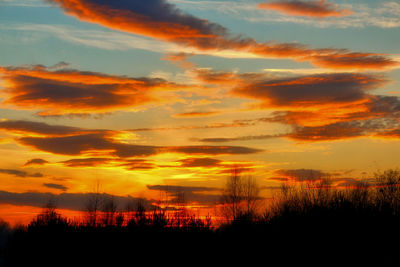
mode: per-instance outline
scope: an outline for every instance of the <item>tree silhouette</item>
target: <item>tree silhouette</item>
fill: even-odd
[[[95,191],[89,195],[89,197],[86,203],[85,204],[85,210],[87,214],[87,224],[90,226],[96,226],[98,222],[98,216],[102,203],[102,197],[100,193],[100,185],[98,181],[96,184]]]
[[[259,199],[259,187],[255,179],[252,177],[243,178],[240,174],[240,169],[236,168],[232,168],[231,175],[227,180],[222,194],[221,201],[223,205],[222,209],[222,213],[226,218],[226,219],[235,221],[241,218],[247,217],[248,218],[254,217],[256,211],[257,203]]]

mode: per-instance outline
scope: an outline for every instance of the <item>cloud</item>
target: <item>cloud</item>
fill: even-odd
[[[72,159],[59,162],[68,167],[95,167],[104,166],[123,167],[127,170],[133,171],[134,170],[146,170],[153,169],[157,167],[154,163],[144,159],[132,159],[110,158],[80,158],[78,159]]]
[[[215,167],[220,166],[221,160],[210,158],[188,158],[178,161],[181,163],[181,167]]]
[[[182,52],[178,53],[169,53],[161,59],[167,60],[179,66],[184,69],[189,69],[195,67],[195,64],[187,61],[188,57],[193,56],[193,54],[189,54]]]
[[[65,161],[59,162],[61,163],[65,166],[70,167],[94,167],[102,165],[107,164],[114,160],[115,159],[109,158],[83,158],[81,159],[72,159]]]
[[[110,156],[122,158],[149,156],[156,155],[162,153],[175,153],[199,155],[241,154],[248,154],[261,152],[262,150],[252,148],[237,146],[164,146],[142,145],[131,144],[121,141],[119,137],[123,133],[122,131],[100,130],[92,130],[88,129],[67,127],[59,125],[50,125],[45,123],[41,123],[26,121],[9,121],[0,122],[0,129],[12,132],[17,132],[22,136],[15,139],[18,143],[38,150],[61,155],[93,155]],[[89,159],[81,159],[63,163],[67,165],[73,165],[80,164],[87,165],[104,163],[112,160],[107,158],[93,158]]]
[[[376,120],[366,120],[360,121],[354,120],[356,121],[339,122],[322,126],[308,127],[296,127],[294,131],[286,136],[292,139],[306,141],[324,141],[345,139],[366,136],[380,131],[384,129],[385,125],[382,121]]]
[[[373,53],[362,53],[341,49],[313,49],[301,44],[291,43],[279,43],[273,42],[259,43],[253,39],[240,36],[234,36],[225,28],[219,24],[184,13],[174,5],[164,0],[150,0],[146,1],[134,0],[113,1],[95,0],[48,0],[62,7],[66,13],[87,22],[96,23],[110,28],[174,43],[186,47],[191,47],[203,52],[208,52],[213,54],[217,51],[223,52],[231,51],[235,54],[250,54],[258,57],[287,58],[299,61],[308,61],[318,67],[349,69],[377,69],[390,68],[399,64],[384,55]]]
[[[170,0],[170,2],[179,3],[179,6],[190,9],[197,9],[201,11],[216,11],[224,15],[228,14],[239,20],[245,20],[252,23],[289,23],[299,25],[306,25],[311,27],[324,28],[328,27],[343,28],[363,28],[367,27],[394,28],[400,27],[400,22],[398,16],[400,9],[400,4],[393,1],[362,3],[363,2],[347,4],[346,6],[351,6],[351,10],[353,14],[343,17],[324,17],[324,19],[319,19],[317,24],[315,20],[317,17],[297,16],[288,16],[287,14],[266,9],[260,9],[257,3],[246,1],[236,2],[238,1],[213,1],[211,5],[209,1]]]
[[[216,115],[220,113],[219,111],[195,111],[191,112],[188,112],[176,114],[175,113],[174,117],[179,117],[183,118],[190,117],[202,117]]]
[[[37,32],[43,34],[47,34],[65,41],[75,44],[107,50],[111,50],[124,51],[134,49],[139,49],[154,52],[161,52],[166,53],[169,51],[177,51],[180,47],[171,43],[162,43],[162,42],[146,38],[127,34],[119,32],[102,29],[103,30],[91,30],[71,27],[70,25],[62,25],[56,24],[52,25],[31,23],[29,24],[18,24],[3,26],[1,27],[4,28],[28,33]]]
[[[0,169],[0,174],[6,174],[15,176],[20,178],[24,178],[31,177],[38,178],[43,177],[43,174],[39,173],[29,173],[24,171],[12,169]]]
[[[183,146],[179,147],[165,147],[164,150],[166,152],[170,152],[181,153],[191,155],[215,155],[228,154],[235,155],[246,154],[250,154],[262,152],[262,150],[252,148],[236,146]]]
[[[332,17],[340,17],[347,16],[353,14],[352,10],[346,9],[341,9],[336,5],[332,3],[328,2],[324,0],[311,0],[307,1],[293,0],[282,0],[278,1],[270,1],[263,3],[257,4],[258,8],[263,9],[268,9],[284,13],[288,15],[299,16],[315,17],[319,18]]]
[[[305,76],[301,76],[293,78],[288,78],[250,82],[233,90],[233,92],[238,95],[257,99],[263,101],[263,105],[267,107],[284,107],[288,108],[295,107],[313,107],[321,105],[332,105],[344,103],[354,102],[366,99],[366,95],[369,90],[376,89],[387,81],[383,78],[375,75],[369,74],[341,73],[343,74],[325,74]]]
[[[29,160],[22,166],[27,167],[25,166],[38,165],[44,165],[50,162],[47,162],[49,161],[43,159],[37,158]]]
[[[50,125],[45,123],[28,121],[20,120],[4,120],[0,122],[0,130],[4,130],[8,132],[25,133],[29,133],[41,135],[52,136],[58,136],[78,134],[83,132],[83,130],[79,128],[75,127],[56,125]]]
[[[159,166],[147,160],[143,159],[128,159],[117,165],[123,167],[127,170],[133,171],[136,170],[148,170],[153,169]]]
[[[293,169],[289,170],[281,169],[274,172],[281,178],[298,181],[299,182],[305,182],[316,181],[327,178],[329,178],[333,175],[326,173],[320,170],[310,169]]]
[[[38,150],[55,154],[68,155],[89,155],[95,153],[105,155],[111,155],[123,158],[149,156],[164,153],[177,153],[199,155],[239,154],[248,154],[260,152],[262,150],[236,146],[166,146],[138,145],[122,143],[112,138],[119,132],[100,132],[98,133],[82,134],[70,136],[52,137],[23,137],[16,139],[20,144],[31,147]]]
[[[51,200],[56,203],[57,208],[74,210],[79,211],[84,211],[89,199],[93,198],[96,195],[93,193],[69,193],[55,194],[49,193],[31,192],[17,193],[5,191],[0,191],[0,203],[5,204],[9,204],[21,206],[26,206],[43,207]],[[128,203],[132,203],[135,205],[139,201],[144,204],[147,209],[153,207],[151,200],[136,198],[129,196],[123,196],[111,195],[103,193],[98,196],[102,199],[108,199],[112,198],[116,202],[118,207],[122,210],[126,209]]]
[[[165,185],[147,185],[147,189],[154,190],[163,191],[167,193],[171,196],[170,202],[174,203],[175,202],[185,201],[187,203],[193,203],[193,202],[201,204],[210,205],[216,204],[220,200],[221,196],[220,194],[207,194],[204,192],[220,192],[220,189],[211,187],[193,187],[187,186]]]
[[[342,188],[358,186],[362,185],[364,186],[369,184],[372,185],[375,183],[374,179],[361,179],[349,177],[342,177],[345,173],[338,172],[334,172],[330,173],[315,169],[281,169],[274,172],[277,176],[268,179],[276,181],[283,183],[292,182],[307,182],[311,183],[324,181],[328,182],[327,186],[338,188]]]
[[[158,78],[134,78],[122,76],[115,76],[92,72],[73,70],[72,69],[52,70],[40,65],[26,67],[0,67],[0,74],[3,81],[3,95],[6,97],[2,104],[30,110],[40,110],[39,115],[47,116],[52,115],[96,113],[104,113],[112,111],[143,108],[152,104],[159,104],[166,101],[161,96],[169,96],[168,101],[174,101],[174,97],[169,90],[178,90],[184,87]]]
[[[48,188],[57,189],[63,191],[67,191],[68,188],[66,186],[59,184],[49,183],[45,183],[42,185]]]
[[[249,126],[249,123],[240,121],[235,121],[227,123],[225,122],[213,123],[206,125],[185,125],[174,127],[168,127],[148,128],[139,128],[127,129],[126,131],[138,132],[157,131],[165,131],[184,130],[188,130],[209,129],[227,128],[232,127],[244,127]]]
[[[256,140],[262,140],[276,138],[287,136],[284,134],[271,135],[267,134],[268,135],[257,135],[245,136],[226,138],[224,137],[208,138],[194,139],[195,141],[204,142],[216,143],[223,142],[245,141]]]

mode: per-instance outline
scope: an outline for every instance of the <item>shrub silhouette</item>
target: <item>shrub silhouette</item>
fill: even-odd
[[[37,266],[54,265],[50,257],[68,260],[88,260],[91,265],[104,264],[104,259],[118,260],[137,261],[138,258],[156,260],[179,259],[180,263],[188,263],[182,259],[190,257],[198,262],[208,263],[214,261],[226,264],[236,264],[244,260],[247,265],[260,264],[260,259],[263,264],[273,266],[399,266],[400,262],[398,254],[400,235],[400,172],[396,170],[389,170],[382,173],[377,173],[375,181],[368,183],[361,183],[342,188],[335,188],[329,180],[301,183],[294,186],[283,185],[280,192],[263,216],[255,216],[245,208],[243,212],[237,213],[235,219],[218,228],[212,228],[210,218],[203,219],[183,213],[174,213],[158,207],[148,211],[139,200],[135,209],[127,213],[118,212],[108,216],[107,223],[72,223],[58,214],[54,206],[49,205],[25,228],[14,230],[5,249],[5,266],[24,266],[28,264]],[[99,211],[96,217],[101,218],[104,211]]]

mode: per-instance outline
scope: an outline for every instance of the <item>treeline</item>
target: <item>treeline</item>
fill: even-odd
[[[136,207],[128,212],[118,212],[112,202],[103,201],[101,206],[98,199],[92,199],[88,206],[86,219],[82,222],[74,222],[58,214],[55,205],[49,205],[27,226],[14,229],[4,247],[3,253],[6,266],[22,266],[36,264],[40,266],[58,263],[50,260],[54,257],[69,262],[88,260],[93,265],[103,264],[104,260],[123,261],[130,261],[128,265],[139,265],[138,259],[158,261],[171,261],[175,264],[187,265],[193,262],[208,264],[212,261],[219,261],[225,264],[234,264],[245,259],[247,265],[260,264],[275,266],[381,266],[400,266],[399,246],[400,238],[400,170],[389,170],[377,175],[374,181],[356,183],[344,188],[337,188],[327,179],[291,185],[284,184],[276,197],[270,201],[268,208],[260,208],[257,203],[262,199],[258,196],[259,188],[253,179],[240,177],[237,173],[228,179],[223,195],[221,214],[226,217],[226,223],[213,228],[211,217],[201,218],[190,214],[184,209],[178,209],[172,212],[159,208],[149,210],[138,201]],[[185,261],[188,257],[192,261]]]

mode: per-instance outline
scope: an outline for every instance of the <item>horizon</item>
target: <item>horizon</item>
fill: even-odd
[[[226,182],[234,169],[243,177],[253,177],[259,186],[261,197],[268,199],[285,183],[299,184],[329,178],[336,188],[351,186],[372,180],[376,172],[400,167],[397,160],[400,155],[400,47],[400,4],[394,1],[346,0],[323,1],[163,0],[106,2],[98,0],[2,0],[0,4],[0,131],[0,217],[14,225],[31,221],[42,209],[49,199],[56,197],[59,201],[61,213],[69,217],[79,216],[85,198],[96,191],[113,196],[121,203],[134,199],[142,199],[150,205],[166,197],[173,201],[183,192],[186,205],[200,214],[207,214],[216,207]]]

